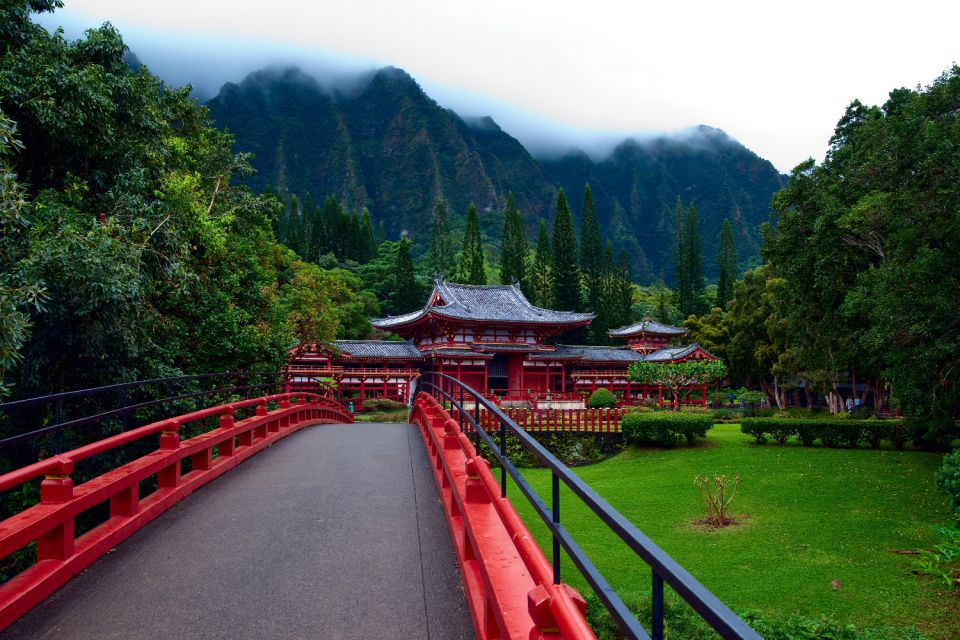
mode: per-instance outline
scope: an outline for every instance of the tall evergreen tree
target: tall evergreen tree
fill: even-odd
[[[613,301],[613,316],[611,320],[611,329],[631,324],[633,320],[633,276],[627,251],[621,248],[614,271],[613,285],[610,294]]]
[[[581,287],[581,276],[576,238],[574,234],[572,218],[564,192],[561,188],[558,193],[553,233],[553,303],[558,310],[577,311],[582,308]],[[567,342],[581,343],[586,340],[587,328],[580,328],[564,333],[561,339]]]
[[[400,242],[397,253],[396,269],[394,275],[394,281],[393,294],[391,300],[391,308],[394,313],[402,313],[414,310],[422,304],[419,287],[416,280],[415,272],[409,249],[411,241],[404,236]]]
[[[362,264],[369,262],[375,254],[376,248],[376,244],[371,214],[368,209],[364,207],[361,214],[360,235],[358,244],[359,248],[357,257],[357,261]]]
[[[705,286],[702,266],[701,245],[698,216],[695,206],[692,202],[688,209],[684,234],[687,256],[686,260],[687,264],[690,292],[689,309],[682,309],[685,318],[691,314],[701,314],[705,312]]]
[[[552,251],[545,221],[541,219],[539,227],[535,254],[530,275],[531,300],[535,305],[545,308],[553,307],[552,299],[553,291],[553,264]]]
[[[607,331],[613,326],[615,310],[615,301],[612,293],[614,284],[613,279],[613,252],[612,243],[608,240],[603,247],[599,263],[600,277],[595,287],[596,299],[595,305],[592,311],[597,315],[590,327],[590,339],[593,344],[604,344],[608,342]]]
[[[686,241],[685,230],[686,223],[682,201],[678,195],[674,211],[674,227],[675,289],[678,306],[682,309],[690,307],[691,289],[689,278],[688,245]]]
[[[526,292],[527,282],[527,270],[526,266],[529,250],[529,245],[524,232],[521,216],[514,199],[512,191],[508,195],[505,215],[503,236],[501,248],[501,260],[500,279],[502,284],[511,284],[515,281],[519,282]]]
[[[476,207],[471,203],[468,213],[463,243],[462,255],[460,267],[460,281],[466,284],[481,285],[487,285],[485,267],[485,256],[480,233],[479,222]]]
[[[608,269],[604,263],[605,258],[603,241],[601,236],[598,219],[589,183],[585,186],[581,225],[580,248],[580,265],[585,291],[586,309],[598,314],[598,320],[602,320],[601,308],[603,304],[603,287],[607,274]],[[605,328],[601,327],[598,331],[603,331],[601,339],[605,338]],[[612,264],[612,246],[610,260]],[[595,331],[594,338],[598,337]]]
[[[718,246],[717,262],[719,269],[719,274],[716,303],[718,307],[725,310],[729,302],[733,297],[734,282],[737,278],[737,258],[734,237],[729,219],[724,218]]]
[[[445,201],[441,199],[436,202],[433,219],[431,243],[429,258],[432,275],[446,274],[449,278],[453,276],[454,254],[449,228],[449,218]]]

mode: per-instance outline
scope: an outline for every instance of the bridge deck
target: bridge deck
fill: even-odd
[[[4,638],[271,638],[351,639],[356,638],[473,638],[473,632],[450,537],[420,436],[413,425],[362,424],[315,426],[286,438],[189,497],[107,555],[6,631]]]

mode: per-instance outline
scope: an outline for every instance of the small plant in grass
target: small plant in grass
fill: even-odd
[[[960,450],[958,450],[944,457],[941,468],[937,471],[936,478],[937,485],[940,491],[950,497],[950,505],[954,510],[954,518],[960,524]]]
[[[943,581],[946,586],[956,590],[960,590],[960,529],[952,527],[934,526],[934,530],[941,539],[941,543],[934,546],[932,550],[920,550],[921,557],[916,563],[919,572]]]
[[[704,475],[700,475],[695,478],[694,484],[697,488],[707,513],[705,517],[696,522],[715,528],[720,528],[737,522],[729,514],[729,507],[739,488],[741,481],[741,477],[738,473],[732,480],[725,474],[712,477]]]
[[[617,400],[613,393],[607,389],[602,387],[595,390],[590,397],[588,403],[588,408],[613,408],[617,406]]]

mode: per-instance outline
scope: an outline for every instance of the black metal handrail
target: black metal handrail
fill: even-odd
[[[227,372],[168,377],[114,384],[94,388],[77,390],[0,403],[0,415],[11,415],[16,412],[44,408],[53,414],[46,416],[53,423],[34,429],[29,429],[0,439],[0,450],[15,444],[51,435],[57,436],[53,444],[56,455],[60,453],[60,435],[66,430],[121,417],[125,421],[137,411],[163,406],[186,400],[199,400],[202,407],[208,397],[230,394],[242,394],[248,396],[254,392],[279,392],[286,378],[280,371],[255,371],[251,372]],[[69,403],[102,398],[115,393],[121,394],[116,406],[88,415],[67,420],[62,420]],[[130,403],[131,392],[149,390],[153,388],[163,388],[166,395],[137,402]],[[169,394],[173,387],[197,383],[200,390]],[[216,384],[220,380],[228,380],[229,384]]]
[[[466,420],[472,426],[476,439],[485,443],[499,464],[501,472],[501,495],[506,498],[508,474],[544,522],[552,534],[552,561],[554,584],[560,583],[560,547],[562,547],[625,634],[630,638],[662,640],[664,619],[663,586],[665,582],[705,621],[725,639],[763,640],[756,632],[682,567],[536,440],[497,407],[469,386],[446,374],[428,373],[421,377],[420,387],[441,402],[447,402],[458,411],[462,429]],[[652,569],[652,634],[646,631],[560,521],[560,480],[631,549]],[[551,507],[547,506],[506,455],[506,435],[509,430],[543,465],[551,470]],[[500,444],[480,425],[479,416],[481,406],[493,415],[499,425]],[[465,399],[473,402],[476,417],[465,407]]]

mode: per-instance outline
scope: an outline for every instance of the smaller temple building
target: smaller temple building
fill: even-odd
[[[671,341],[686,334],[688,330],[648,320],[609,331],[610,338],[627,342],[619,347],[555,344],[558,334],[591,324],[593,314],[551,310],[531,305],[517,285],[462,285],[438,279],[423,308],[410,313],[370,321],[375,328],[400,335],[404,340],[337,341],[322,345],[299,345],[291,351],[290,373],[292,388],[308,386],[323,378],[336,384],[340,397],[362,409],[364,400],[382,397],[408,402],[415,381],[422,372],[435,371],[450,375],[495,399],[537,402],[547,400],[581,401],[600,386],[612,390],[625,405],[647,400],[666,401],[660,388],[632,383],[628,378],[628,366],[635,361],[681,362],[693,359],[716,359],[696,343],[684,346],[669,346]],[[706,403],[706,388],[689,389],[687,402]]]

